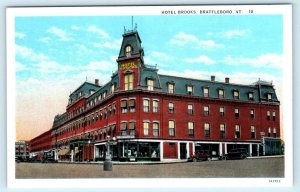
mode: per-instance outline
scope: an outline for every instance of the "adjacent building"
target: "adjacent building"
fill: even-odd
[[[208,80],[188,78],[159,74],[156,66],[147,65],[144,61],[144,51],[141,45],[142,41],[137,31],[124,31],[123,39],[118,58],[116,62],[118,69],[111,77],[110,81],[101,86],[98,79],[93,82],[84,82],[70,94],[65,113],[55,116],[52,128],[48,131],[31,140],[30,147],[32,153],[50,150],[54,150],[58,159],[70,161],[92,161],[103,160],[107,154],[107,143],[110,142],[112,159],[118,161],[162,161],[166,159],[186,159],[197,150],[207,150],[212,154],[223,155],[233,148],[246,148],[251,156],[264,155],[264,148],[262,140],[266,138],[280,140],[280,103],[277,97],[274,87],[271,83],[260,80],[250,85],[244,85],[230,82],[230,78],[225,78],[224,81],[216,81],[216,77],[212,75]]]
[[[28,141],[16,141],[15,144],[15,159],[18,160],[22,160],[20,161],[27,160],[29,157],[29,146]]]

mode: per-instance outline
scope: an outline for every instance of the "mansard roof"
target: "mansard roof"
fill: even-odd
[[[121,46],[121,48],[119,54],[119,58],[126,57],[125,48],[126,46],[130,45],[132,49],[131,55],[137,55],[141,54],[142,57],[143,51],[141,44],[142,42],[137,31],[131,30],[133,31],[128,31],[123,34],[123,40]]]

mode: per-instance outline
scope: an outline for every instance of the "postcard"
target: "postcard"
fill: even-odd
[[[7,163],[8,187],[19,188],[159,188],[244,187],[292,187],[293,176],[292,103],[292,5],[275,5],[157,6],[55,7],[7,7]]]

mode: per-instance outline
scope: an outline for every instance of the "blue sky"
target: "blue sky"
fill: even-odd
[[[117,69],[116,59],[119,52],[124,26],[131,30],[131,17],[103,17],[16,17],[15,22],[16,62],[17,94],[17,120],[17,126],[25,139],[30,126],[34,128],[34,133],[49,129],[55,114],[64,112],[69,93],[75,89],[87,79],[91,81],[96,78],[100,79],[100,83],[104,84],[109,80],[111,73]],[[216,80],[223,81],[228,75],[233,83],[240,83],[251,84],[259,78],[268,81],[273,81],[280,97],[281,91],[283,40],[283,24],[281,15],[222,15],[198,16],[135,16],[134,21],[137,25],[137,29],[141,38],[145,53],[145,62],[152,65],[157,64],[159,73],[191,77],[199,79],[209,79],[211,75],[216,75]],[[36,124],[29,120],[34,116],[45,119],[46,124]]]

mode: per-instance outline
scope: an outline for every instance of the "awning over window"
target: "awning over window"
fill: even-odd
[[[129,129],[135,129],[135,122],[130,122],[129,125]]]
[[[117,125],[111,125],[111,130],[114,131],[116,126]]]
[[[126,130],[126,123],[121,123],[120,129],[122,130]]]
[[[127,105],[127,100],[122,100],[121,103],[121,107],[126,107]]]
[[[70,149],[68,148],[64,149],[61,149],[58,153],[58,155],[65,155],[70,154]]]
[[[133,99],[129,100],[129,104],[128,102],[129,107],[134,107],[135,105],[135,99]]]

